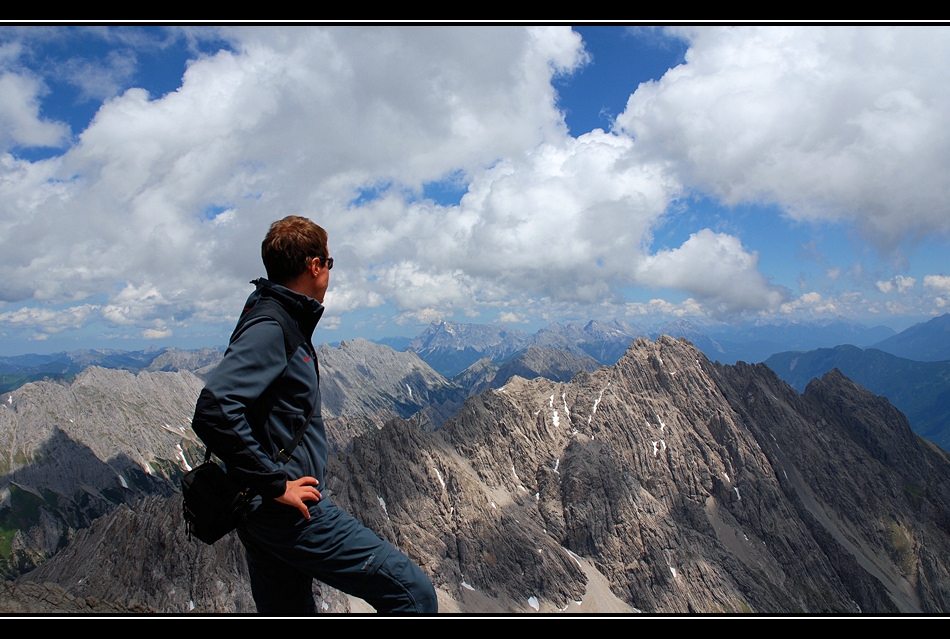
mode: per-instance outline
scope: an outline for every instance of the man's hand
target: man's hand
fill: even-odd
[[[320,492],[314,487],[320,482],[312,477],[304,477],[293,481],[286,482],[286,488],[284,493],[281,497],[275,498],[278,502],[298,508],[307,519],[311,518],[308,509],[303,501],[319,501],[322,497]]]

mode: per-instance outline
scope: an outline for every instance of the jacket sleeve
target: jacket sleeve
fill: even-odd
[[[283,372],[287,364],[282,329],[276,321],[264,318],[248,324],[231,343],[224,357],[211,376],[198,398],[192,428],[215,455],[223,461],[229,475],[252,491],[266,498],[280,497],[284,492],[288,478],[279,465],[268,456],[255,438],[246,416],[248,409]]]

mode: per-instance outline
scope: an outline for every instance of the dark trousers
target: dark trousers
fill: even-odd
[[[316,612],[312,592],[313,579],[364,600],[381,613],[437,613],[437,596],[428,577],[405,555],[325,498],[310,508],[311,520],[300,517],[298,512],[257,510],[237,530],[245,547],[253,596],[259,612],[267,614],[312,614]]]

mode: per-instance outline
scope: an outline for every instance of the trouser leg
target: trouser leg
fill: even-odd
[[[273,615],[310,615],[316,612],[312,591],[313,576],[282,561],[250,535],[242,534],[239,530],[239,536],[244,544],[252,594],[258,613]]]
[[[437,613],[437,599],[430,580],[413,562],[387,542],[327,500],[323,500],[311,510],[311,520],[301,519],[291,524],[252,516],[240,532],[250,555],[268,558],[265,563],[286,566],[349,594],[365,600],[379,612]]]
[[[433,614],[438,612],[437,598],[431,582],[418,566],[402,553],[392,547],[392,552],[380,565],[373,576],[361,586],[359,596],[368,602],[379,612],[410,612],[426,614]]]

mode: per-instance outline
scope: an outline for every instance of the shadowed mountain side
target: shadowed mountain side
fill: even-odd
[[[808,386],[803,396],[793,392],[766,366],[721,368],[722,389],[768,456],[784,493],[793,505],[798,518],[808,527],[849,589],[883,588],[898,610],[946,611],[950,605],[950,577],[946,558],[950,518],[950,480],[946,453],[913,433],[905,417],[884,398],[873,395],[834,370]],[[863,612],[873,611],[860,598],[854,597]]]
[[[838,369],[852,380],[876,394],[884,396],[906,415],[914,431],[946,450],[950,449],[950,361],[916,361],[896,356],[874,348],[862,349],[849,345],[842,345],[834,348],[777,353],[764,362],[783,379],[799,391],[804,391],[810,381],[834,369]]]
[[[0,575],[9,577],[32,567],[62,546],[75,531],[121,503],[128,503],[149,494],[170,495],[175,491],[183,468],[201,457],[196,437],[189,427],[201,381],[190,373],[140,373],[91,367],[79,374],[70,385],[49,381],[26,384],[12,393],[0,409],[0,449],[5,454],[0,461],[0,516]]]
[[[0,577],[10,577],[31,569],[44,561],[66,545],[76,531],[90,525],[94,519],[109,512],[118,505],[134,502],[146,495],[172,496],[178,490],[177,483],[168,478],[147,473],[133,460],[122,453],[103,462],[89,447],[72,439],[63,431],[57,430],[38,450],[33,451],[33,463],[22,467],[0,478],[0,530],[7,544],[0,561]]]
[[[124,504],[76,534],[75,539],[54,558],[18,579],[16,585],[55,583],[63,587],[71,597],[96,599],[127,608],[147,607],[151,611],[174,613],[201,612],[255,613],[242,545],[233,532],[211,546],[187,537],[181,511],[181,497],[150,496],[130,506]],[[320,608],[325,612],[349,612],[346,596],[316,582],[314,590]]]

